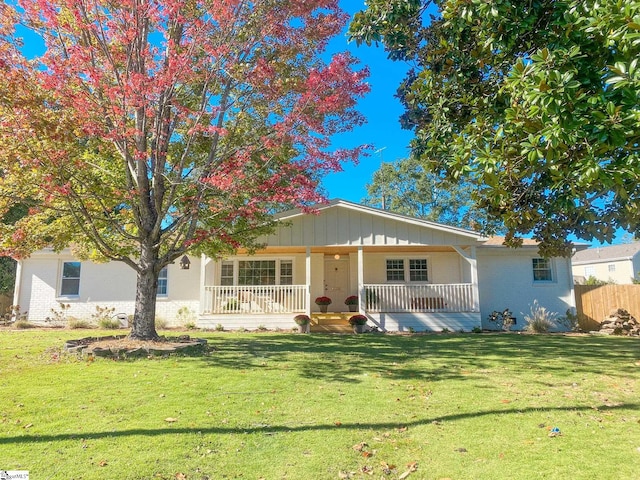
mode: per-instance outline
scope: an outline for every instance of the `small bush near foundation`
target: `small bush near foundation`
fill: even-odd
[[[33,328],[36,326],[35,325],[28,321],[24,319],[19,319],[21,320],[18,320],[13,324],[15,328],[20,329],[26,329]]]
[[[158,317],[155,319],[155,323],[156,329],[166,329],[168,325],[168,323],[166,319],[164,318]]]
[[[222,324],[218,323],[215,327],[215,330],[218,331],[224,331],[224,326]]]
[[[184,324],[184,327],[188,330],[192,330],[196,329],[196,325],[195,322],[188,322]]]
[[[121,326],[120,322],[118,319],[106,318],[102,318],[98,320],[98,326],[103,329],[119,329]]]
[[[476,326],[470,331],[473,333],[482,333],[482,328],[481,328],[477,326]]]
[[[532,333],[547,333],[555,324],[555,319],[557,318],[557,314],[548,310],[538,304],[537,300],[534,301],[529,314],[524,316],[525,321],[527,324],[525,330]]]
[[[86,329],[95,328],[95,325],[88,321],[88,320],[72,318],[68,320],[68,327],[71,329]]]

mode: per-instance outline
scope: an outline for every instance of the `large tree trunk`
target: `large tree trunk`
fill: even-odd
[[[159,338],[155,328],[156,299],[159,270],[156,265],[157,261],[157,254],[151,248],[147,249],[143,248],[140,261],[141,268],[138,272],[136,294],[134,317],[130,338],[138,340],[153,340]]]

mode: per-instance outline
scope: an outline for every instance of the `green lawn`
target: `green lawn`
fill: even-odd
[[[511,334],[389,335],[330,336],[326,335],[202,333],[216,349],[206,356],[158,358],[122,361],[100,359],[90,362],[61,352],[63,340],[90,334],[77,331],[0,331],[0,470],[29,470],[31,479],[328,479],[351,478],[396,479],[640,479],[640,340],[597,336],[540,336]],[[561,435],[549,436],[555,426]]]

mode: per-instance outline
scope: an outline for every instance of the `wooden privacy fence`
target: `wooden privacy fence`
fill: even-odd
[[[574,285],[576,308],[581,328],[587,331],[594,330],[598,330],[603,319],[606,318],[612,309],[622,308],[626,310],[633,316],[638,319],[640,318],[640,285],[612,285]]]

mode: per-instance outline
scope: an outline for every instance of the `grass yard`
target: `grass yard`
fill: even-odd
[[[97,334],[60,330],[4,331],[0,331],[0,470],[29,470],[32,480],[49,479],[200,479],[443,479],[583,479],[640,479],[640,342],[636,339],[594,336],[540,336],[511,334],[389,335],[326,335],[202,333],[216,349],[206,356],[157,358],[123,361],[99,359],[89,361],[61,352],[63,340]]]

